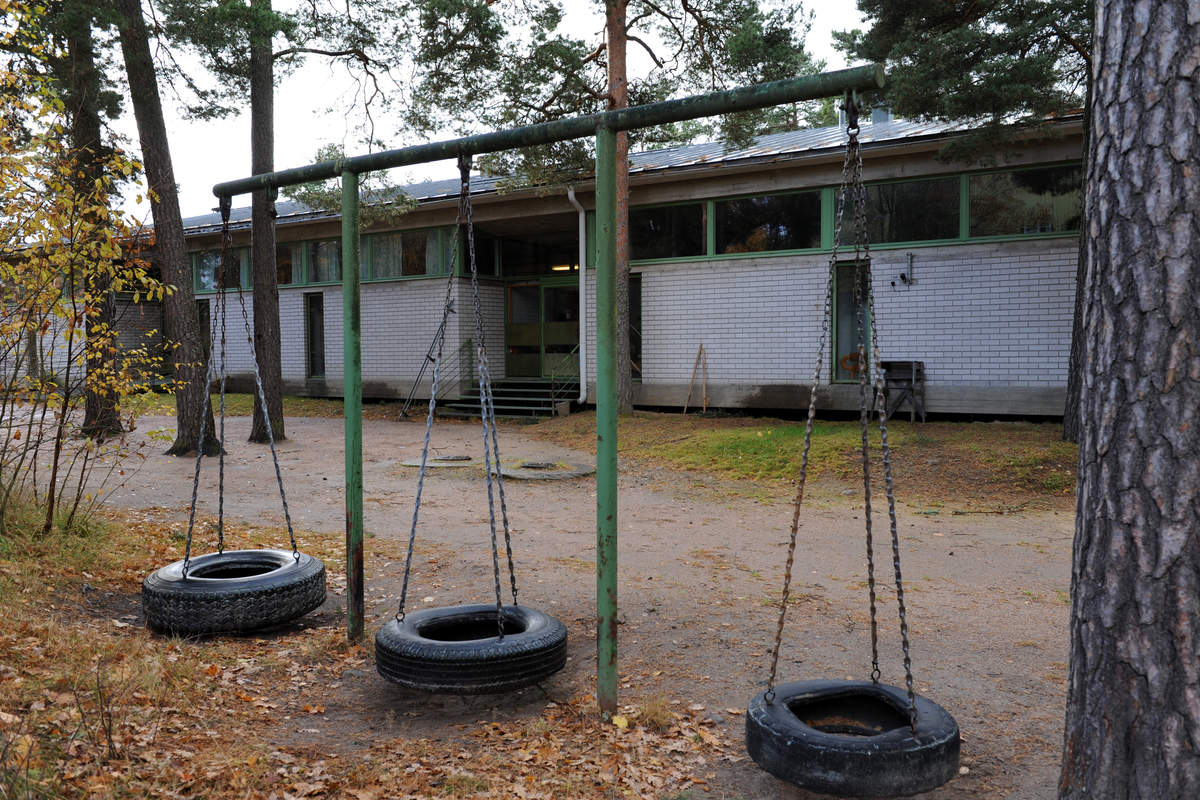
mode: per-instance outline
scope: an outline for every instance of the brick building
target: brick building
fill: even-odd
[[[924,364],[926,409],[932,412],[1055,416],[1062,414],[1072,318],[1081,199],[1080,120],[1066,117],[1048,131],[1009,146],[986,166],[944,161],[938,151],[965,128],[881,119],[862,127],[875,304],[882,358],[919,360]],[[682,407],[688,394],[698,347],[705,345],[709,404],[723,407],[796,408],[806,403],[822,312],[845,136],[837,127],[769,135],[740,150],[707,143],[633,155],[631,162],[631,297],[636,405]],[[593,196],[590,182],[556,190],[505,191],[496,179],[475,176],[471,184],[487,346],[494,378],[567,387],[584,372],[584,386],[594,385],[594,283],[591,279]],[[419,204],[393,228],[365,229],[362,247],[363,377],[366,397],[404,397],[414,385],[440,321],[448,279],[456,307],[445,336],[446,382],[450,395],[468,391],[471,377],[467,353],[474,335],[470,281],[452,237],[458,181],[449,180],[406,187]],[[286,392],[338,396],[342,390],[340,219],[281,201],[277,229],[283,370]],[[856,339],[853,250],[842,248],[835,274],[832,342],[822,382],[822,407],[857,407]],[[213,215],[185,220],[203,314],[215,298],[219,219]],[[238,257],[225,284],[248,286],[249,209],[236,209],[233,224]],[[233,372],[249,375],[249,354],[236,301],[231,306],[230,359]],[[428,373],[417,384],[417,396],[428,396]]]

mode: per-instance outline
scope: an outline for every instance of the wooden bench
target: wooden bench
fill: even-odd
[[[907,400],[910,408],[910,421],[914,421],[918,415],[925,422],[926,413],[924,408],[925,394],[924,390],[925,382],[923,361],[909,360],[886,360],[880,362],[883,373],[885,419],[890,419]]]

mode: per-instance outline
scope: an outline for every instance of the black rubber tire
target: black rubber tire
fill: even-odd
[[[774,703],[768,703],[763,692],[751,698],[746,719],[746,745],[749,755],[761,768],[783,780],[808,790],[837,796],[890,797],[910,795],[937,788],[958,773],[960,738],[958,726],[952,716],[937,704],[921,696],[916,696],[917,724],[915,734],[908,723],[908,701],[904,689],[865,681],[810,680],[776,686]],[[812,702],[853,703],[857,698],[868,708],[882,709],[889,722],[879,726],[884,731],[874,735],[853,735],[820,730],[803,722],[791,708],[812,708]]]
[[[175,562],[150,574],[143,582],[142,601],[146,623],[152,630],[181,635],[248,632],[287,622],[310,612],[324,603],[326,595],[326,577],[323,562],[302,552],[297,560],[289,550],[241,550],[202,555],[191,559],[187,578],[183,574],[183,561]],[[270,570],[263,573],[230,577],[204,577],[215,570],[236,572],[244,568]]]
[[[455,694],[486,694],[507,692],[541,682],[566,666],[567,630],[559,620],[535,609],[509,605],[503,607],[505,626],[511,630],[502,639],[495,635],[477,637],[478,633],[496,629],[496,606],[485,603],[419,610],[408,614],[403,622],[392,619],[376,634],[376,668],[383,678],[406,687],[434,693]],[[442,635],[430,639],[439,629]]]

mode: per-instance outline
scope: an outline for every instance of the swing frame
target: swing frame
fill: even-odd
[[[236,195],[340,177],[342,182],[342,203],[345,469],[347,596],[347,639],[358,642],[364,634],[364,605],[360,225],[358,176],[365,172],[595,136],[596,145],[595,175],[597,256],[596,271],[597,353],[596,393],[597,427],[597,697],[601,712],[608,717],[617,711],[617,531],[618,509],[617,481],[616,236],[616,137],[619,132],[694,119],[883,88],[886,79],[882,64],[873,64],[595,114],[307,165],[216,184],[212,191],[226,209]]]

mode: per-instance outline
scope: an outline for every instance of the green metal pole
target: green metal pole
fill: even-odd
[[[618,570],[617,499],[617,405],[616,210],[616,131],[602,127],[596,130],[596,240],[598,249],[596,267],[597,366],[596,374],[597,390],[597,683],[597,696],[601,712],[610,717],[617,709],[617,574]]]
[[[342,172],[342,241],[344,372],[345,487],[347,600],[347,636],[353,643],[363,638],[364,620],[363,497],[362,441],[361,309],[360,298],[360,229],[358,181],[355,172]]]

